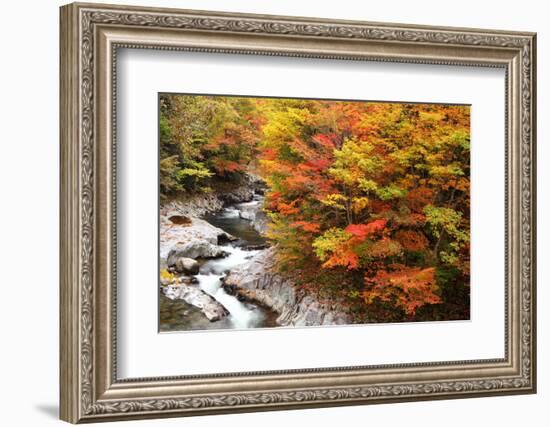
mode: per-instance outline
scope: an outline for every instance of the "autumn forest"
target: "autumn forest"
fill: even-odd
[[[159,100],[160,170],[161,213],[171,220],[161,221],[161,236],[173,236],[178,248],[168,247],[161,263],[161,283],[165,297],[199,308],[180,288],[196,286],[221,305],[214,316],[203,311],[209,325],[242,315],[226,297],[235,297],[253,312],[257,305],[264,314],[262,322],[239,323],[234,320],[231,327],[240,327],[446,320],[470,319],[470,106],[459,105],[161,94]],[[189,238],[192,228],[207,241],[210,231],[215,229],[217,238],[209,242],[222,252],[192,253]],[[261,239],[252,244],[226,227],[232,214]],[[260,277],[259,267],[270,272],[269,281]],[[290,315],[284,310],[293,303],[296,307]],[[186,316],[187,310],[170,316]],[[228,259],[240,260],[229,267]],[[211,287],[214,273],[217,287]]]

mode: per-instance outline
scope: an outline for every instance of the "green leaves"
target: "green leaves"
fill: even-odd
[[[437,207],[429,205],[424,208],[426,216],[426,221],[434,237],[438,239],[434,250],[436,253],[445,264],[454,265],[460,262],[459,253],[463,250],[469,250],[470,235],[469,230],[469,223],[463,222],[462,213],[449,208]],[[446,249],[439,251],[440,243],[444,237],[447,241]]]
[[[256,119],[256,103],[247,98],[237,98],[182,95],[162,95],[160,101],[159,133],[160,137],[160,153],[161,197],[165,198],[181,192],[199,192],[208,191],[213,179],[238,181],[239,176],[245,172],[247,166],[255,156],[259,140],[258,133],[259,124]]]
[[[440,207],[436,207],[432,205],[428,205],[423,209],[426,216],[426,222],[430,225],[433,235],[438,238],[440,237],[443,231],[447,232],[449,235],[456,236],[460,234],[459,226],[462,218],[462,214],[450,208]]]
[[[337,180],[349,186],[358,186],[361,181],[365,186],[374,183],[371,178],[379,174],[384,164],[384,160],[373,152],[374,148],[369,142],[352,139],[346,139],[341,149],[334,151],[335,160],[333,165],[330,169],[330,174]]]
[[[384,201],[401,198],[407,195],[406,189],[400,187],[394,183],[389,184],[391,185],[376,189],[376,193],[379,198]]]
[[[339,228],[331,228],[315,239],[313,243],[313,247],[317,256],[318,256],[321,261],[326,261],[331,256],[344,244],[352,237],[352,234],[345,231]]]

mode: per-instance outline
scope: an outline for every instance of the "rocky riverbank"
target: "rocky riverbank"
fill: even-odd
[[[291,326],[309,326],[349,324],[351,319],[349,315],[318,301],[298,288],[291,280],[283,278],[277,271],[275,264],[275,248],[269,248],[261,236],[266,231],[268,219],[262,209],[263,201],[263,184],[252,176],[246,178],[244,185],[223,193],[210,193],[168,203],[160,208],[160,267],[167,270],[167,277],[161,278],[161,293],[172,301],[181,301],[199,310],[210,322],[218,324],[220,328],[244,327]],[[196,329],[204,329],[204,321],[197,325]]]
[[[214,226],[200,217],[214,213],[219,214],[226,205],[248,205],[248,209],[243,208],[243,218],[253,224],[255,215],[253,207],[258,211],[261,207],[261,201],[257,200],[259,194],[263,192],[263,183],[254,175],[244,177],[242,185],[233,187],[223,192],[200,194],[165,203],[160,209],[160,245],[159,250],[161,270],[167,271],[161,278],[161,292],[168,300],[185,302],[189,306],[197,309],[211,322],[219,322],[230,314],[229,310],[213,296],[204,290],[198,277],[213,273],[212,265],[207,261],[226,258],[240,258],[234,256],[233,246],[247,246],[247,243],[220,228]],[[262,245],[253,244],[249,249],[256,249]],[[210,276],[201,278],[206,282],[210,282]],[[228,328],[231,322],[223,322]],[[183,311],[187,313],[193,311],[188,309]],[[242,211],[236,209],[237,215]],[[214,287],[210,293],[216,292]],[[205,322],[199,322],[203,327]]]
[[[351,323],[351,317],[329,305],[320,303],[314,298],[299,290],[291,280],[286,279],[276,272],[275,263],[275,248],[269,248],[257,253],[246,263],[232,270],[223,282],[223,287],[226,292],[244,301],[256,302],[270,307],[279,313],[277,323],[282,326],[311,326],[347,324]]]
[[[163,287],[163,294],[168,298],[172,300],[180,299],[193,306],[201,310],[201,311],[208,320],[212,322],[217,321],[228,315],[229,311],[221,304],[212,297],[200,289],[198,285],[190,284],[185,284],[181,282],[175,282],[167,285]]]
[[[170,201],[163,204],[161,208],[161,216],[169,212],[176,213],[180,215],[195,218],[199,218],[209,214],[219,212],[227,205],[244,203],[253,201],[255,195],[263,195],[265,188],[265,183],[257,176],[252,174],[248,174],[243,177],[242,182],[238,185],[227,186],[227,188],[212,192],[193,195],[186,195],[185,198]]]

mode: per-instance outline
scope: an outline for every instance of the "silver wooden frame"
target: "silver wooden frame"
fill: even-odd
[[[536,392],[535,294],[536,261],[535,150],[535,33],[432,27],[288,17],[236,14],[90,4],[73,4],[61,7],[61,36],[60,133],[61,137],[60,346],[61,418],[72,423],[134,418],[144,418],[435,399]],[[506,177],[506,278],[505,355],[504,359],[243,373],[180,377],[119,380],[116,373],[116,264],[115,195],[116,63],[117,49],[121,47],[342,59],[498,67],[506,70]]]

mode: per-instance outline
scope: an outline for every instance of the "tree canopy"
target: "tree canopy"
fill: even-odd
[[[340,298],[364,321],[381,321],[412,319],[467,318],[469,314],[470,210],[470,110],[468,106],[425,104],[202,96],[167,95],[160,98],[161,193],[164,198],[183,192],[211,192],[220,182],[235,180],[251,169],[264,179],[268,187],[264,208],[271,220],[268,236],[276,245],[280,268],[293,276],[302,286],[327,298]]]

